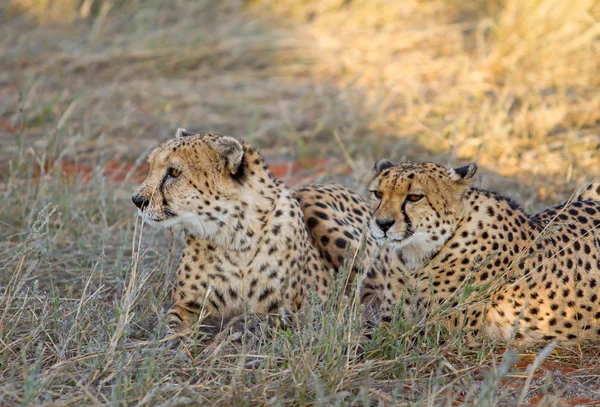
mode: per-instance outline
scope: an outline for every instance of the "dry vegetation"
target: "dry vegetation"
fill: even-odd
[[[246,138],[261,148],[270,161],[327,159],[327,175],[311,173],[311,179],[335,180],[363,189],[374,158],[434,160],[447,165],[475,159],[483,169],[479,184],[517,197],[531,211],[568,197],[579,181],[600,174],[600,3],[593,0],[456,0],[172,1],[146,0],[10,0],[0,3],[0,405],[185,405],[208,404],[249,405],[524,405],[535,400],[542,405],[576,405],[600,399],[599,348],[555,348],[542,370],[525,369],[539,351],[483,342],[475,348],[462,348],[459,339],[442,332],[433,319],[413,328],[397,321],[396,331],[376,332],[367,342],[352,299],[340,299],[323,312],[317,303],[308,306],[296,329],[272,332],[273,339],[263,342],[249,335],[241,347],[227,346],[207,353],[203,335],[175,350],[158,343],[164,330],[164,306],[181,242],[164,232],[146,229],[141,234],[129,198],[146,151],[180,126],[199,131],[215,131]]]

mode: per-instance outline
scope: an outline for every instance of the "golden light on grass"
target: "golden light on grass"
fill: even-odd
[[[578,176],[600,172],[600,138],[597,125],[600,114],[600,4],[592,0],[566,2],[559,0],[511,0],[487,9],[481,1],[479,11],[464,2],[408,1],[395,3],[375,1],[272,2],[278,13],[295,22],[292,26],[304,38],[312,63],[295,75],[332,78],[342,87],[355,87],[385,99],[384,109],[372,125],[373,132],[417,139],[426,147],[439,152],[450,149],[461,158],[478,160],[502,175],[539,176],[562,176],[564,182],[571,166],[576,166]]]
[[[95,0],[10,0],[10,8],[15,12],[20,13],[24,13],[36,19],[41,22],[66,23],[71,22],[78,18],[85,18],[89,17],[90,12],[95,3],[99,2]]]

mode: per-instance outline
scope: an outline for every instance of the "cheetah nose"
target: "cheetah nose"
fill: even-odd
[[[133,203],[140,209],[143,210],[148,206],[149,202],[146,198],[140,195],[136,195],[132,196],[132,198]]]
[[[392,227],[395,222],[395,220],[388,220],[376,219],[376,223],[383,232],[385,233]]]

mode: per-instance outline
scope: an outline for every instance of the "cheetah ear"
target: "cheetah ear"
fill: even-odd
[[[187,132],[187,130],[183,128],[178,128],[175,135],[176,138],[185,137],[187,137],[193,135],[193,133],[191,133]]]
[[[390,168],[394,166],[389,160],[385,159],[381,159],[377,161],[376,161],[374,165],[373,170],[374,174],[378,174],[382,172],[384,170],[388,168]]]
[[[449,173],[451,180],[461,183],[465,183],[469,181],[474,175],[477,171],[477,166],[475,163],[471,163],[462,167],[449,169]]]
[[[214,140],[211,144],[221,155],[225,159],[227,168],[232,175],[237,174],[243,159],[244,151],[242,144],[234,138],[227,136],[223,136]]]

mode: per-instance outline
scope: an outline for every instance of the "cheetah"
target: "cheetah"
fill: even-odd
[[[575,199],[533,216],[527,214],[516,202],[495,193],[472,187],[471,182],[477,170],[475,162],[461,168],[446,168],[436,164],[410,162],[394,165],[386,160],[378,160],[374,167],[374,177],[369,187],[372,216],[369,222],[370,234],[382,245],[387,245],[389,262],[383,264],[385,283],[381,285],[381,318],[383,322],[391,320],[393,307],[401,303],[411,312],[419,308],[425,312],[444,305],[456,310],[446,319],[449,329],[466,330],[468,339],[484,334],[492,339],[505,340],[511,337],[525,341],[550,340],[569,341],[600,338],[600,184],[592,184]],[[458,308],[466,297],[473,300],[467,307]],[[520,326],[514,329],[517,318]]]
[[[312,184],[296,190],[296,195],[301,207],[311,242],[318,250],[327,266],[336,270],[346,265],[351,267],[348,282],[354,281],[358,273],[364,273],[359,290],[362,303],[369,305],[374,301],[378,301],[382,289],[383,279],[380,273],[384,273],[390,263],[390,254],[388,249],[380,249],[377,240],[368,232],[367,225],[371,215],[371,210],[367,201],[356,192],[349,188],[339,185]]]
[[[212,134],[193,134],[179,128],[175,137],[164,142],[154,149],[149,156],[150,169],[146,178],[136,190],[132,198],[146,224],[162,227],[182,226],[185,233],[185,244],[182,252],[172,295],[173,305],[168,312],[167,323],[171,331],[179,333],[189,329],[197,322],[214,321],[213,325],[223,324],[245,314],[286,316],[298,310],[311,287],[315,288],[320,299],[325,302],[331,277],[330,269],[335,268],[335,263],[324,258],[310,237],[296,193],[274,177],[256,149],[246,143],[231,137]],[[344,231],[364,228],[369,210],[363,203],[360,208],[361,214],[350,220]],[[330,200],[337,199],[336,192],[324,192]],[[332,218],[339,216],[334,212]]]

